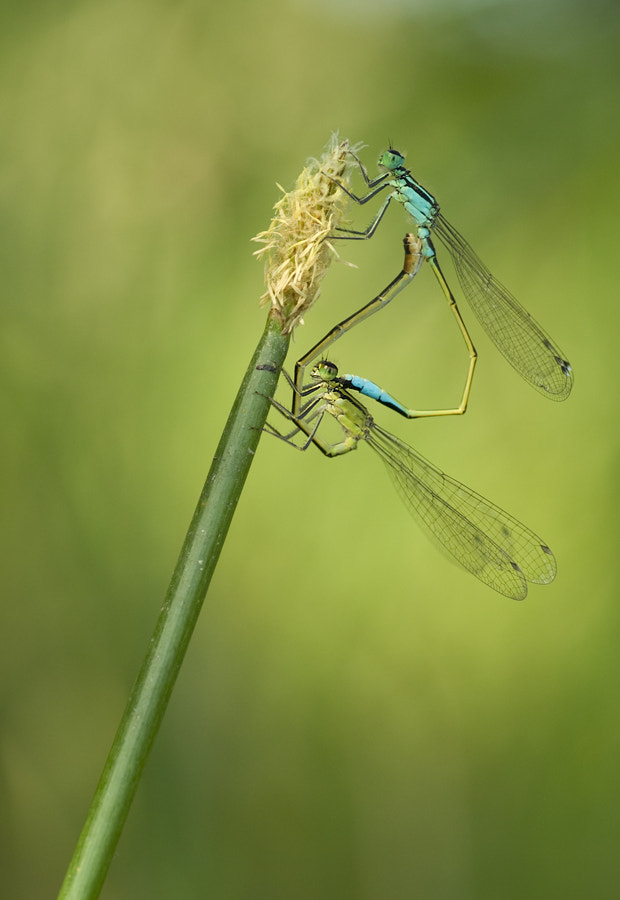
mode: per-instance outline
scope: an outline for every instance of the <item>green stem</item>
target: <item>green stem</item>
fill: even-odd
[[[290,336],[282,334],[280,322],[270,317],[236,398],[186,537],[156,628],[108,757],[86,821],[59,895],[62,900],[81,900],[98,897],[152,744],[163,716],[197,619],[264,426],[281,367],[287,352]]]

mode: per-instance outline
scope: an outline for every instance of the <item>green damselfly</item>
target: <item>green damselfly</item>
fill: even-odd
[[[391,147],[380,156],[379,165],[384,171],[371,180],[359,157],[353,154],[369,191],[365,196],[358,196],[342,183],[337,182],[343,191],[358,204],[363,205],[387,187],[392,188],[373,220],[364,231],[339,228],[344,233],[330,236],[330,240],[339,239],[360,240],[372,237],[392,199],[399,201],[415,221],[423,255],[428,261],[450,304],[454,304],[454,297],[439,265],[431,234],[436,235],[449,252],[463,291],[473,311],[498,349],[522,377],[540,392],[554,400],[566,400],[572,388],[573,376],[571,366],[558,346],[514,297],[492,274],[461,235],[444,217],[434,196],[418,183],[404,164],[404,155]]]
[[[276,401],[271,402],[295,427],[287,434],[282,434],[270,424],[266,430],[300,450],[305,450],[313,443],[327,457],[340,456],[356,449],[361,440],[367,442],[383,461],[406,506],[424,528],[457,562],[481,581],[499,593],[517,600],[524,599],[527,594],[527,583],[547,584],[555,578],[557,568],[553,552],[537,535],[495,504],[443,473],[415,450],[379,426],[353,391],[373,397],[396,411],[400,405],[373,383],[355,376],[339,376],[337,367],[328,360],[322,360],[311,371],[312,382],[300,391],[302,400],[298,416]],[[343,440],[328,443],[317,433],[325,416],[332,416],[343,430]],[[307,438],[302,445],[294,442],[300,432]],[[291,377],[284,374],[293,391],[298,391]]]

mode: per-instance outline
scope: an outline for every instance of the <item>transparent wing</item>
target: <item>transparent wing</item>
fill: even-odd
[[[374,424],[366,439],[385,462],[392,480],[408,508],[426,530],[467,570],[496,591],[514,599],[523,599],[527,593],[527,582],[546,584],[553,580],[557,570],[555,558],[547,545],[534,533],[502,509],[440,471],[417,452]]]
[[[461,235],[442,215],[438,214],[433,227],[433,231],[450,252],[463,291],[474,312],[492,340],[500,351],[521,376],[542,393],[554,400],[565,400],[570,393],[573,381],[572,370],[562,351],[505,287],[494,277]]]

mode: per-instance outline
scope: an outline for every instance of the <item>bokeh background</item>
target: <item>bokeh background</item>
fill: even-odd
[[[531,391],[505,363],[468,315],[481,360],[466,417],[408,423],[379,409],[376,418],[450,473],[504,506],[544,536],[558,556],[559,575],[519,604],[498,596],[452,564],[419,532],[369,448],[333,462],[263,438],[169,709],[103,891],[105,898],[447,898],[616,898],[620,874],[618,453],[619,334],[618,273],[620,18],[616,0],[485,2],[267,0],[263,3],[144,0],[4,4],[0,32],[1,217],[1,476],[2,894],[15,900],[54,896],[62,880],[231,404],[264,323],[262,266],[249,239],[268,224],[280,184],[290,189],[308,156],[318,156],[333,131],[365,145],[369,169],[389,141],[408,152],[408,163],[481,256],[564,348],[576,369],[575,392],[565,404],[553,404]],[[456,329],[429,272],[390,307],[333,348],[337,364],[375,379],[411,406],[450,404],[459,396],[467,362]],[[400,269],[404,213],[392,208],[373,241],[339,248],[358,268],[332,265],[319,303],[297,335],[290,363],[336,322],[371,297]],[[363,226],[372,215],[371,203],[354,217]]]

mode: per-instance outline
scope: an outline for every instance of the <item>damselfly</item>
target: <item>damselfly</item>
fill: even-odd
[[[357,391],[372,397],[371,383],[361,378],[357,384],[353,376],[339,376],[337,366],[323,359],[311,372],[312,382],[300,392],[303,399],[298,416],[276,401],[271,402],[295,427],[286,435],[269,425],[269,432],[303,451],[313,443],[328,457],[340,456],[356,449],[361,440],[367,442],[384,462],[395,485],[406,505],[422,526],[454,559],[486,585],[506,596],[519,600],[527,595],[527,583],[548,584],[556,576],[556,562],[552,551],[536,534],[493,503],[442,472],[412,448],[377,425],[367,409],[352,392]],[[334,443],[327,443],[317,432],[325,415],[333,417],[342,429],[343,439]],[[300,446],[294,439],[301,433],[307,437]],[[388,407],[392,398],[376,397]],[[296,390],[293,380],[284,372],[291,387]]]
[[[338,228],[343,234],[331,235],[329,240],[340,239],[360,240],[372,237],[392,199],[401,203],[417,224],[417,234],[421,242],[423,255],[428,261],[450,304],[454,304],[454,298],[440,267],[431,237],[431,231],[449,251],[464,294],[482,325],[499,350],[522,377],[540,392],[554,400],[564,400],[571,391],[573,379],[572,369],[563,352],[506,288],[496,279],[457,230],[445,219],[434,196],[416,181],[404,164],[404,155],[391,147],[380,156],[379,167],[386,170],[371,180],[359,158],[353,154],[369,191],[365,196],[359,196],[337,181],[343,191],[358,204],[363,205],[387,187],[393,188],[372,221],[364,231]]]

